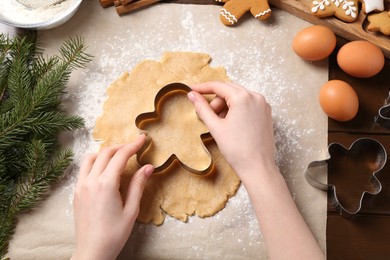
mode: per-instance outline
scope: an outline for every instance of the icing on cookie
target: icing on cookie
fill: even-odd
[[[332,4],[336,6],[338,9],[341,5],[347,16],[351,16],[352,18],[356,18],[357,16],[357,7],[356,7],[354,2],[353,1],[343,0],[324,0],[319,2],[319,1],[314,0],[313,2],[313,6],[311,10],[313,13],[317,13],[320,10],[324,11],[326,8]]]
[[[264,11],[259,13],[256,15],[255,14],[255,18],[258,18],[267,14],[271,12],[271,9],[268,9]]]
[[[223,7],[220,11],[220,19],[223,24],[229,26],[236,24],[239,20],[245,13],[250,12],[256,19],[261,20],[265,20],[269,18],[271,14],[271,10],[267,0],[214,0],[218,2],[223,2],[225,3]]]
[[[320,9],[320,10],[324,10],[325,8],[325,6],[330,6],[330,2],[328,0],[324,0],[320,2],[316,1],[313,1],[314,8],[313,6],[311,10],[314,14],[315,13]]]
[[[347,0],[343,1],[341,0],[340,3],[344,2],[343,6],[342,7],[345,11],[346,15],[348,15],[354,18],[358,17],[357,16],[357,12],[356,14],[357,8],[354,3],[353,1],[345,1]]]
[[[221,12],[221,14],[225,19],[229,21],[229,23],[233,24],[237,22],[237,20],[235,16],[224,8],[222,8],[220,14]]]
[[[362,0],[363,4],[364,2],[364,9],[365,13],[369,13],[376,10],[377,11],[383,11],[384,9],[384,4],[383,0]]]

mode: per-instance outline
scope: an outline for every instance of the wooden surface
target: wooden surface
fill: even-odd
[[[269,0],[270,4],[288,12],[298,17],[314,24],[323,25],[331,29],[338,35],[350,41],[357,40],[366,40],[372,42],[377,45],[383,50],[384,54],[387,58],[390,58],[390,36],[386,36],[379,33],[374,33],[366,31],[367,23],[367,15],[360,11],[360,12],[355,22],[349,23],[344,22],[334,17],[324,18],[316,18],[311,12],[311,8],[312,0]],[[390,0],[384,0],[388,10],[390,7]]]
[[[390,240],[390,164],[389,160],[384,167],[377,175],[383,187],[381,192],[377,195],[373,196],[369,195],[364,198],[361,211],[352,218],[346,218],[338,214],[332,206],[328,202],[327,232],[326,230],[327,242],[327,258],[332,260],[339,259],[389,259],[390,255],[390,247],[387,245]],[[377,125],[374,121],[374,117],[383,104],[389,93],[390,73],[390,60],[386,59],[385,68],[377,76],[367,79],[358,79],[348,76],[338,67],[335,53],[330,57],[329,64],[329,79],[340,79],[346,81],[354,88],[358,95],[360,104],[358,115],[351,121],[346,123],[342,123],[329,119],[328,124],[328,143],[336,142],[348,147],[357,139],[363,137],[368,137],[373,138],[380,142],[386,149],[389,158],[390,153],[390,130]],[[328,182],[338,186],[349,181],[343,178],[328,173]],[[343,191],[344,193],[353,192],[352,189]]]

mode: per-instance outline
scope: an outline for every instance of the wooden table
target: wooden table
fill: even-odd
[[[339,259],[389,259],[390,255],[390,248],[388,244],[390,240],[390,164],[388,161],[384,168],[378,173],[378,177],[381,182],[383,187],[381,192],[375,196],[366,196],[363,202],[363,206],[360,212],[353,218],[346,218],[338,214],[330,204],[328,198],[327,229],[326,233],[327,239],[327,258],[332,260]],[[352,121],[345,123],[340,123],[333,120],[329,119],[328,124],[328,143],[337,142],[349,147],[357,138],[366,137],[374,138],[385,146],[388,154],[390,153],[390,129],[386,129],[378,125],[373,121],[375,116],[389,94],[390,86],[390,60],[386,59],[385,67],[377,76],[367,79],[360,79],[351,77],[346,74],[337,66],[336,55],[331,55],[329,62],[329,79],[339,79],[348,82],[356,91],[358,95],[360,104],[358,115]],[[345,181],[338,176],[328,174],[328,182],[337,185]]]

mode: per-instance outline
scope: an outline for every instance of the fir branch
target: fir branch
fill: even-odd
[[[51,158],[45,158],[46,153],[44,144],[36,140],[31,147],[31,154],[34,158],[33,162],[29,169],[28,179],[25,180],[21,183],[19,188],[20,192],[13,199],[11,207],[15,213],[19,213],[32,208],[44,198],[52,184],[57,182],[71,162],[73,156],[73,152],[69,150],[66,150],[58,152]],[[44,163],[48,160],[52,161],[47,165]]]
[[[53,57],[51,57],[47,60],[42,57],[44,56],[38,56],[36,60],[31,69],[33,74],[34,74],[34,78],[35,80],[34,85],[37,85],[39,81],[57,65],[59,61],[59,58],[55,56]]]
[[[0,218],[0,257],[4,257],[5,255],[8,251],[9,242],[14,233],[15,228],[17,221],[16,217],[17,216],[10,214]]]
[[[28,126],[30,131],[35,134],[41,136],[50,135],[51,133],[55,133],[61,131],[71,131],[80,128],[84,125],[84,121],[82,118],[75,116],[70,116],[58,111],[51,112],[43,112],[38,114],[28,122]]]
[[[0,105],[2,100],[5,93],[7,76],[8,72],[8,61],[6,58],[10,49],[11,46],[10,41],[5,35],[1,34],[0,37]]]
[[[84,42],[79,38],[67,41],[61,48],[62,62],[48,71],[38,82],[36,86],[30,87],[35,90],[30,95],[30,91],[25,89],[24,84],[21,87],[20,80],[25,79],[27,83],[31,83],[27,76],[15,76],[11,66],[9,84],[12,91],[11,96],[14,100],[14,104],[16,108],[17,119],[14,120],[16,116],[11,114],[5,115],[4,122],[12,122],[12,124],[0,124],[0,138],[3,138],[9,142],[13,141],[13,137],[18,140],[15,134],[23,135],[25,132],[24,126],[32,116],[32,113],[37,110],[45,110],[49,108],[58,106],[60,97],[64,93],[65,85],[69,79],[71,71],[74,66],[82,66],[89,61],[91,56],[84,53],[85,47]],[[16,44],[18,52],[22,52],[33,49],[32,44],[25,44],[29,46],[21,48]],[[29,57],[29,55],[21,55],[24,62],[28,62],[28,59],[22,57]],[[13,63],[13,67],[17,67],[18,64],[22,67],[19,60],[16,60],[16,65]],[[19,68],[14,70],[23,74],[24,70]],[[32,100],[27,100],[27,102],[21,102],[32,97]],[[22,107],[19,106],[21,103]]]
[[[8,58],[11,62],[9,63],[9,67],[7,79],[7,89],[9,92],[10,98],[16,108],[25,104],[21,101],[24,101],[27,94],[27,98],[31,97],[31,80],[30,65],[34,60],[35,42],[26,37],[22,38],[16,38],[13,42],[10,50],[8,54]]]
[[[36,33],[25,37],[10,38],[1,34],[0,39],[0,204],[0,259],[7,253],[8,243],[14,232],[17,214],[22,211],[26,211],[34,207],[47,196],[51,186],[59,180],[72,160],[72,151],[60,149],[57,138],[62,131],[71,131],[83,127],[85,121],[79,116],[67,115],[60,110],[61,100],[72,71],[77,68],[84,68],[92,57],[85,53],[85,45],[81,38],[67,40],[60,49],[60,55],[45,59],[42,55],[42,50],[36,42]]]
[[[72,38],[68,40],[60,47],[60,51],[64,64],[71,67],[71,69],[82,68],[84,68],[86,64],[90,61],[92,56],[85,53],[85,48],[86,48],[83,42],[82,38],[78,37],[74,38]]]

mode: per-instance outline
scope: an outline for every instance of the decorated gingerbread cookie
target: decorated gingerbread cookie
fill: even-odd
[[[390,11],[382,11],[384,12],[370,14],[367,18],[369,22],[367,29],[369,31],[376,32],[380,32],[384,34],[385,35],[390,36]]]
[[[313,0],[312,5],[311,12],[318,17],[325,17],[334,16],[345,22],[352,22],[356,20],[358,13],[358,0]]]
[[[236,24],[241,17],[247,12],[250,11],[252,15],[256,18],[260,20],[265,20],[269,18],[271,14],[271,10],[267,1],[268,0],[217,0],[215,1],[225,3],[220,12],[220,18],[223,24],[230,26]]]

